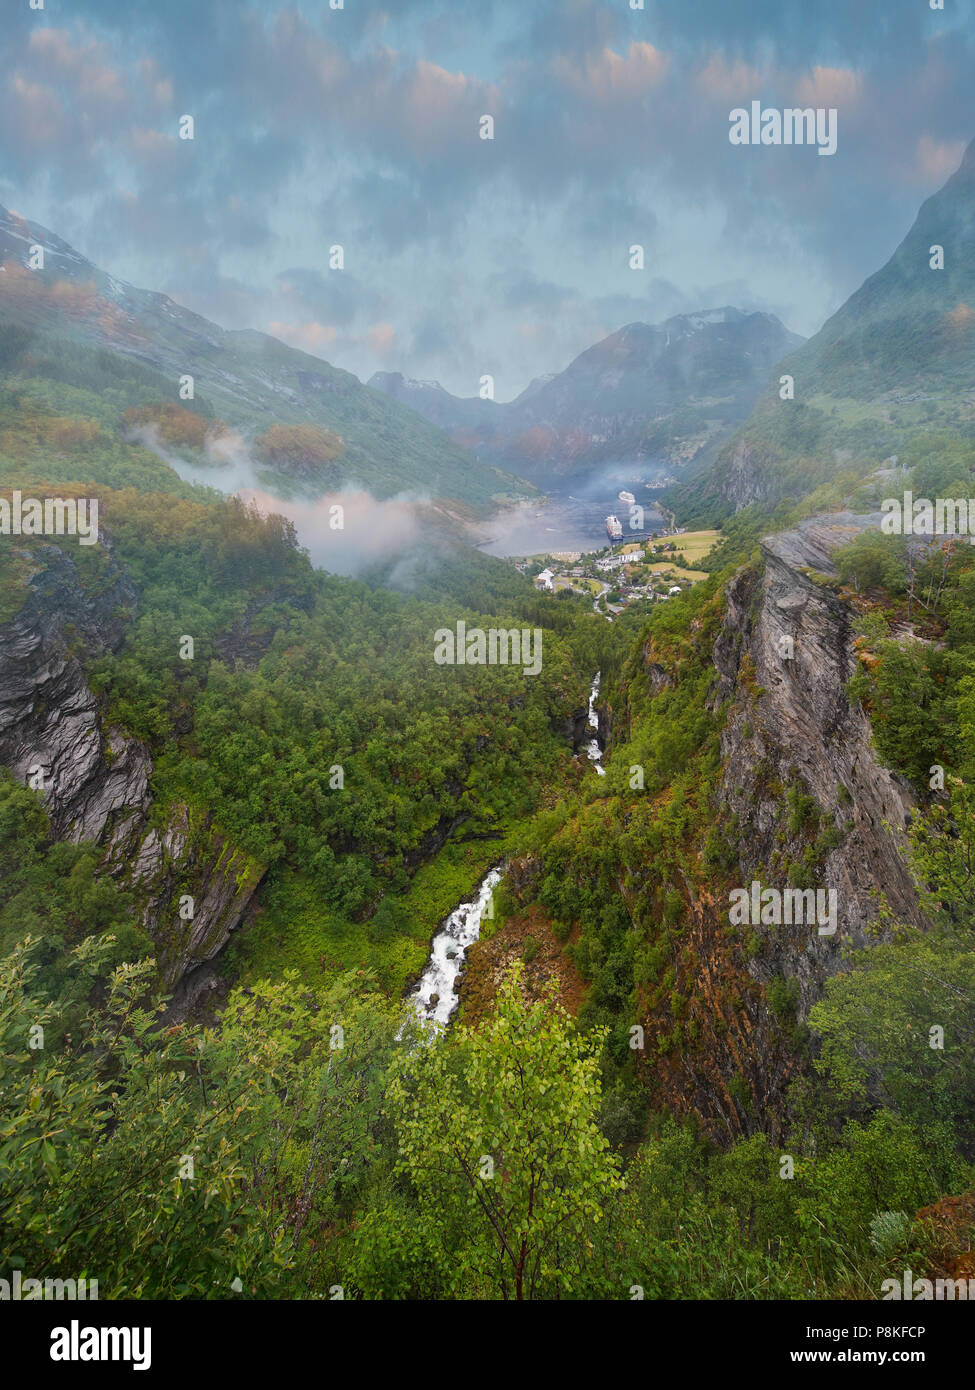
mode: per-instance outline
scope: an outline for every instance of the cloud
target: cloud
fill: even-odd
[[[881,262],[912,223],[919,198],[943,182],[975,127],[972,0],[935,15],[917,0],[893,0],[869,10],[844,0],[752,0],[744,8],[719,0],[651,0],[637,13],[620,0],[487,0],[470,9],[442,0],[394,0],[337,11],[292,0],[129,0],[122,8],[96,0],[74,0],[56,19],[15,6],[0,54],[0,109],[7,157],[0,178],[0,201],[14,201],[115,274],[156,289],[229,326],[269,329],[360,374],[393,365],[469,392],[482,371],[491,371],[511,394],[625,322],[701,307],[700,295],[735,286],[735,303],[772,306],[790,326],[808,333]],[[808,159],[809,150],[735,150],[727,140],[729,109],[753,100],[840,108],[838,158]],[[176,140],[176,120],[185,110],[196,116],[196,141]],[[630,272],[626,250],[635,241],[646,247],[647,272]],[[346,249],[346,271],[328,271],[328,248],[337,241]],[[483,113],[496,116],[496,140],[477,138]]]
[[[624,56],[607,47],[579,64],[560,54],[553,61],[553,72],[576,97],[602,105],[633,102],[657,86],[667,72],[670,59],[649,43],[633,41]]]
[[[313,321],[299,324],[291,324],[275,320],[268,325],[268,330],[271,335],[279,338],[290,345],[316,355],[323,355],[337,339],[338,333],[334,326]]]
[[[14,73],[3,97],[5,140],[10,141],[11,149],[54,150],[67,133],[67,115],[56,95],[47,87],[27,79],[19,73]]]
[[[848,69],[815,66],[810,74],[800,79],[796,89],[796,104],[802,106],[825,107],[850,107],[859,100],[862,86],[861,74]]]
[[[695,73],[693,79],[695,87],[708,99],[719,99],[732,105],[741,99],[743,92],[758,92],[762,79],[762,72],[758,67],[752,66],[740,59],[730,59],[722,53],[712,53],[702,68]]]
[[[353,323],[359,315],[375,315],[383,305],[384,297],[364,280],[346,269],[331,269],[324,271],[308,267],[294,267],[278,273],[276,283],[284,300],[296,311],[309,311],[315,316],[343,326]],[[355,259],[354,247],[349,247],[350,259]]]
[[[966,147],[966,140],[938,140],[923,134],[918,140],[915,155],[915,169],[918,182],[923,186],[929,188],[934,185],[940,185],[958,168]]]
[[[324,495],[312,503],[285,501],[260,488],[240,489],[239,494],[244,501],[254,503],[262,512],[277,512],[293,522],[300,544],[306,548],[314,564],[333,573],[355,575],[372,565],[387,561],[408,549],[419,538],[420,528],[415,499],[403,497],[379,501],[366,491],[352,489]],[[340,529],[334,524],[339,518],[343,523]]]
[[[368,334],[369,343],[373,351],[380,357],[387,357],[396,340],[396,331],[390,323],[379,323],[370,328]]]

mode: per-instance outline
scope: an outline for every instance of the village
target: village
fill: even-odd
[[[719,534],[715,530],[688,531],[677,529],[641,540],[615,544],[596,552],[559,551],[519,560],[516,567],[532,580],[539,591],[557,595],[563,591],[592,595],[594,611],[610,619],[635,605],[645,607],[674,598],[707,577],[706,571],[694,567],[712,550]]]

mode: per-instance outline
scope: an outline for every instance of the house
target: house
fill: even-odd
[[[669,591],[669,595],[674,595],[679,594],[683,591],[679,585],[675,585],[670,587]]]
[[[544,589],[548,591],[552,591],[554,587],[554,572],[547,568],[541,571],[536,577],[534,581],[536,587]]]

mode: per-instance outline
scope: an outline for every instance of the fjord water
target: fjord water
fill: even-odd
[[[606,515],[619,512],[626,528],[625,514],[621,512],[617,489],[625,484],[615,483],[594,489],[592,496],[582,496],[574,492],[550,493],[550,500],[544,503],[533,501],[509,510],[486,525],[490,538],[479,547],[484,553],[500,557],[516,557],[563,551],[578,551],[584,554],[607,546]],[[645,529],[633,534],[658,533],[667,525],[666,518],[656,510],[653,493],[642,482],[630,480],[625,483],[645,511]],[[629,532],[624,528],[624,539],[631,539]]]

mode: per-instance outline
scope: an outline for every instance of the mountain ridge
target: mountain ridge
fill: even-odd
[[[937,191],[923,201],[912,224],[888,260],[859,286],[815,334],[777,365],[772,383],[760,396],[749,419],[713,460],[671,492],[668,499],[684,520],[716,519],[754,503],[773,504],[786,496],[802,496],[862,457],[864,473],[901,448],[910,435],[937,417],[940,427],[969,433],[975,426],[975,405],[970,392],[975,362],[975,140],[971,141],[958,168]],[[794,379],[794,400],[779,400],[779,378],[786,374]]]
[[[532,495],[534,489],[512,475],[476,465],[472,456],[426,420],[369,390],[353,374],[255,329],[227,330],[179,304],[163,292],[137,288],[99,268],[49,229],[0,207],[0,320],[26,330],[31,341],[14,366],[20,384],[33,381],[40,361],[45,384],[51,377],[49,358],[107,352],[143,366],[148,374],[141,397],[128,405],[185,406],[190,412],[216,418],[239,432],[247,448],[268,425],[304,426],[322,432],[321,447],[302,457],[300,435],[289,459],[278,455],[269,472],[285,488],[320,492],[353,483],[384,499],[405,491],[463,502],[485,513],[500,499]],[[62,361],[54,374],[68,385],[79,385],[87,370],[76,363],[66,368]],[[27,251],[33,245],[44,249],[44,268],[30,269]],[[178,384],[186,375],[194,377],[194,399],[182,401]]]
[[[745,419],[779,356],[803,342],[773,315],[724,306],[671,317],[657,324],[632,321],[577,355],[563,371],[536,378],[511,402],[454,397],[438,383],[418,382],[398,373],[375,373],[367,385],[415,408],[481,457],[516,471],[544,487],[606,463],[657,461],[666,467],[679,467],[722,440]]]

